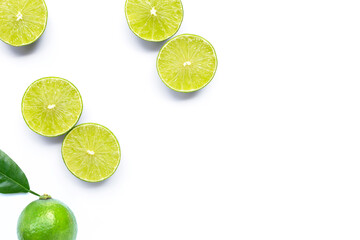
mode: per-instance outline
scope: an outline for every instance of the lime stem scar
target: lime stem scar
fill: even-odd
[[[45,195],[40,196],[40,200],[47,200],[53,198],[49,195],[47,194],[43,194]]]

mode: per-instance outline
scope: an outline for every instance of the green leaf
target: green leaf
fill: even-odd
[[[18,165],[7,155],[2,151],[0,149],[0,193],[6,193],[4,194],[13,193],[24,193],[31,192],[29,184],[27,179],[25,175]]]

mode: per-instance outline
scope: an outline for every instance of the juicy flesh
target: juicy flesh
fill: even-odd
[[[16,46],[20,46],[25,45],[31,43],[37,39],[43,32],[46,26],[47,16],[47,11],[46,6],[43,0],[0,0],[0,39],[9,44]]]
[[[158,60],[158,68],[161,79],[171,88],[178,91],[192,91],[197,90],[205,86],[213,77],[215,73],[217,65],[217,61],[215,52],[212,46],[206,41],[198,36],[190,35],[181,35],[171,40],[170,40],[160,53]]]
[[[54,78],[47,78],[38,81],[32,84],[27,91],[24,96],[22,109],[25,120],[32,130],[46,136],[56,136],[67,132],[71,127],[75,125],[79,118],[82,111],[82,102],[81,97],[77,89],[71,84],[65,80]]]
[[[120,150],[119,145],[114,135],[107,129],[99,125],[93,124],[84,124],[73,129],[64,140],[62,152],[63,152],[63,157],[69,170],[76,176],[86,181],[95,182],[103,180],[112,175],[118,166],[120,159]]]
[[[183,15],[182,5],[180,0],[146,0],[148,1],[140,0],[128,0],[126,6],[126,13],[128,20],[129,25],[133,32],[140,37],[146,40],[153,41],[162,41],[170,37],[176,33],[180,26],[182,21]]]

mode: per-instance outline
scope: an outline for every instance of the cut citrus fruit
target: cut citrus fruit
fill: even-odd
[[[194,92],[206,86],[214,77],[217,67],[217,58],[216,53],[212,45],[205,39],[199,36],[188,34],[182,34],[168,41],[161,49],[157,59],[157,69],[160,77],[167,86],[172,89],[179,92]]]
[[[116,170],[120,162],[121,155],[120,146],[116,137],[111,131],[102,125],[91,123],[82,124],[71,130],[65,138],[62,145],[62,154],[64,162],[71,173],[83,181],[92,182],[100,182],[110,177]]]
[[[56,77],[47,77],[38,80],[31,84],[26,91],[23,97],[22,104],[22,113],[25,121],[31,130],[41,135],[49,137],[53,137],[61,135],[67,132],[72,128],[73,128],[78,121],[82,113],[83,105],[80,93],[74,85],[68,81],[64,79]]]
[[[125,12],[128,24],[133,33],[144,40],[156,42],[163,41],[169,38],[175,34],[179,29],[183,19],[183,9],[182,5],[181,0],[127,0],[125,6]]]
[[[44,0],[0,0],[0,39],[6,43],[15,46],[21,46],[30,44],[37,40],[41,36],[45,30],[47,22],[47,17],[48,13],[46,5]]]

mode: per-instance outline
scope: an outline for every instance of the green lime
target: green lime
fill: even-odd
[[[31,130],[41,135],[49,137],[53,137],[61,135],[69,131],[78,121],[81,115],[83,107],[82,99],[80,94],[76,87],[71,83],[64,79],[56,77],[45,77],[47,78],[42,78],[32,83],[25,92],[22,102],[22,113],[25,121]]]
[[[83,181],[92,182],[100,182],[110,177],[116,170],[120,162],[121,155],[120,146],[116,137],[111,131],[102,125],[91,123],[83,124],[76,127],[68,133],[63,142],[62,147],[62,155],[65,163],[70,172]]]
[[[72,211],[64,204],[57,200],[53,199],[49,195],[44,195],[38,200],[31,202],[22,212],[18,220],[17,231],[19,240],[75,240],[77,233],[77,225],[75,217]]]
[[[129,27],[133,33],[144,40],[156,42],[164,41],[174,35],[179,29],[183,19],[183,8],[181,0],[127,0],[125,6],[125,12],[127,20]]]
[[[37,40],[41,36],[45,30],[47,22],[48,11],[44,0],[0,0],[0,39],[6,43],[15,46],[21,46],[30,44]]]
[[[203,88],[213,79],[217,68],[217,58],[215,50],[211,44],[206,40],[199,36],[188,34],[182,34],[168,41],[162,48],[159,53],[157,60],[157,67],[158,73],[163,82],[170,88],[179,92],[193,92]]]

